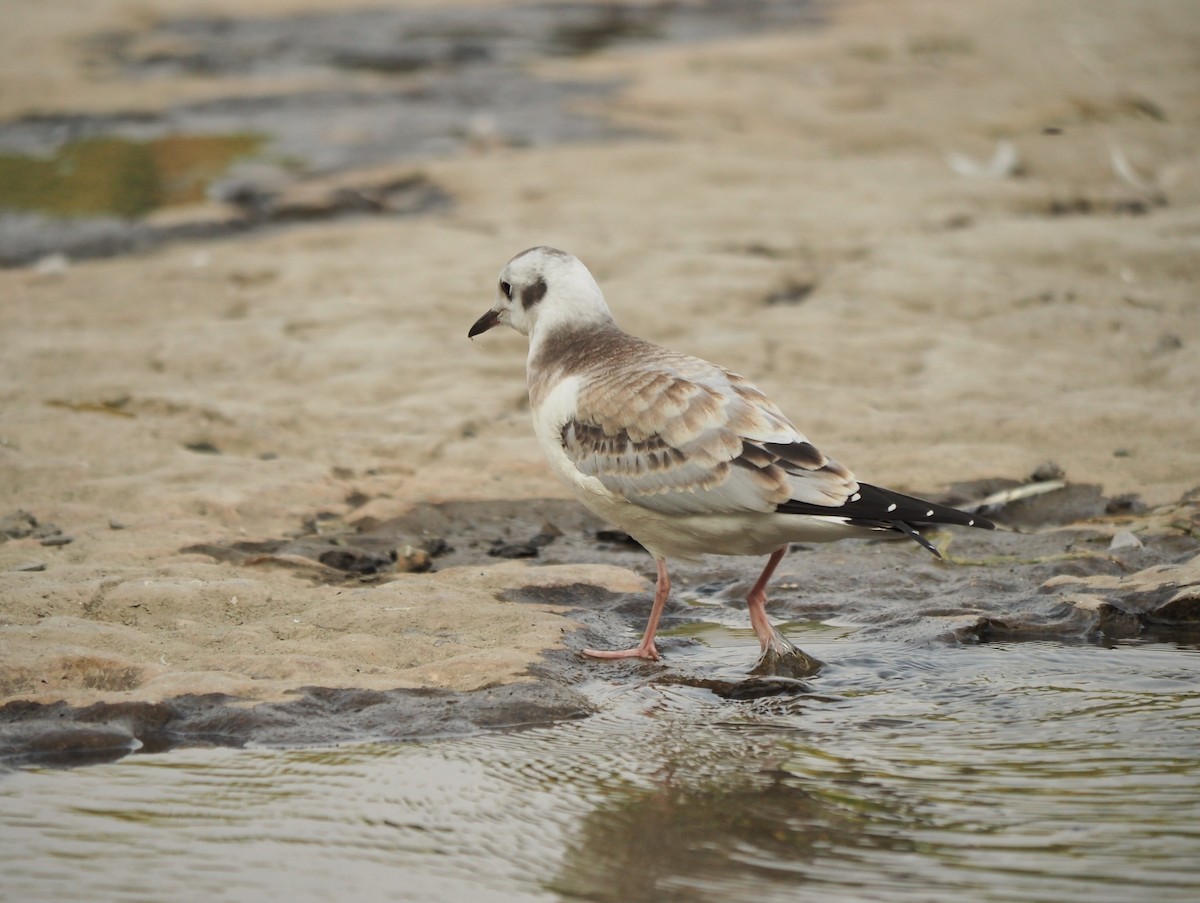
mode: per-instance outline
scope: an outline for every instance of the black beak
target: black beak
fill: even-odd
[[[472,338],[487,331],[499,323],[499,312],[495,310],[489,310],[472,325],[468,332],[468,338]]]

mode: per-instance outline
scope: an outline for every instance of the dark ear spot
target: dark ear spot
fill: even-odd
[[[524,287],[521,294],[521,302],[524,309],[528,310],[542,299],[545,295],[547,291],[547,284],[543,278],[539,277],[537,280]]]

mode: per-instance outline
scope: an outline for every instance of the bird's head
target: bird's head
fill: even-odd
[[[612,324],[612,317],[599,287],[585,266],[575,257],[557,249],[540,246],[524,251],[512,258],[500,272],[493,307],[474,323],[467,334],[472,338],[499,324],[507,325],[532,339],[557,327],[584,328],[590,325]]]

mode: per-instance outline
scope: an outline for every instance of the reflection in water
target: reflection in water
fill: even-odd
[[[820,694],[731,702],[691,686],[597,682],[590,689],[603,713],[591,719],[518,732],[398,745],[364,744],[317,750],[195,750],[143,756],[74,771],[27,770],[0,779],[0,896],[7,900],[120,899],[454,900],[795,900],[799,896],[835,900],[1193,901],[1200,883],[1200,655],[1168,644],[1113,648],[1033,643],[958,648],[859,643],[832,636],[811,650],[832,664],[811,682]],[[744,666],[743,649],[714,637],[703,656]]]
[[[769,885],[785,896],[804,871],[837,845],[902,853],[912,852],[915,844],[899,830],[907,814],[858,799],[844,788],[816,785],[807,790],[787,771],[762,769],[722,782],[710,775],[704,782],[666,778],[657,790],[633,791],[605,803],[586,816],[575,840],[568,848],[562,872],[553,887],[569,896],[595,900],[686,899],[733,899],[761,896]]]

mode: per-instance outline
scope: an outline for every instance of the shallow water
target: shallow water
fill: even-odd
[[[806,694],[731,703],[699,688],[663,683],[673,666],[634,679],[620,666],[599,666],[587,690],[602,712],[588,719],[515,731],[399,744],[366,743],[323,749],[198,749],[128,757],[118,762],[67,771],[27,769],[0,778],[0,890],[4,899],[234,900],[255,899],[719,900],[820,898],[826,900],[1195,900],[1200,889],[1200,661],[1197,649],[1169,643],[1101,645],[1038,642],[961,645],[864,642],[850,629],[806,626],[788,632],[828,664]],[[745,672],[748,632],[711,624],[687,631],[704,641],[674,658],[697,659],[734,677]]]

